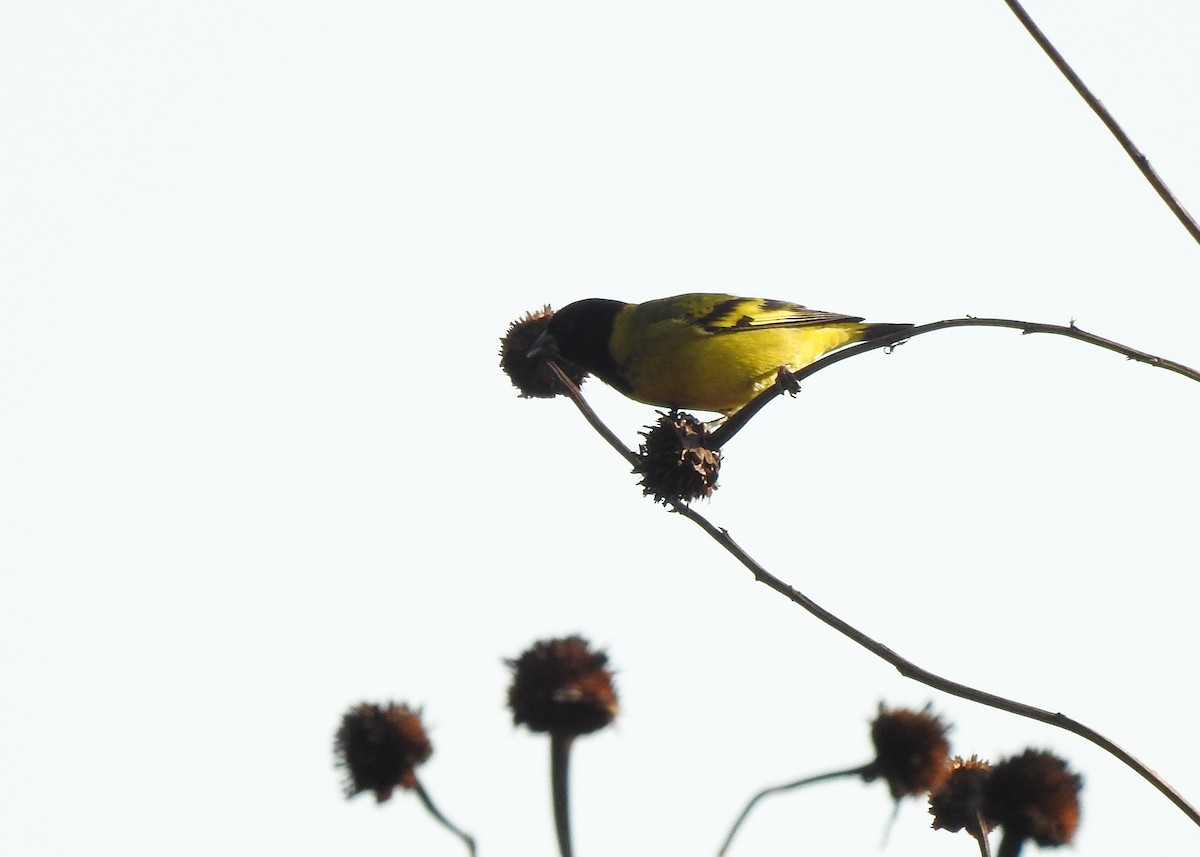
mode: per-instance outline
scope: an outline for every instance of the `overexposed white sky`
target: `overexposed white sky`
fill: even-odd
[[[759,787],[869,759],[867,725],[878,703],[933,706],[954,723],[954,751],[997,759],[1031,746],[1054,750],[1085,776],[1080,857],[1195,853],[1200,829],[1126,768],[1073,735],[939,695],[908,681],[754,581],[695,527],[643,499],[626,467],[563,401],[521,401],[497,367],[498,336],[523,311],[594,295],[638,301],[691,290],[782,298],[880,321],[923,322],[970,313],[1066,323],[1199,367],[1200,251],[1000,0],[970,3],[153,3],[12,3],[0,15],[0,628],[0,851],[10,855],[463,854],[410,797],[344,802],[329,748],[342,711],[363,699],[423,704],[436,750],[422,777],[447,814],[479,839],[481,855],[554,855],[545,741],[514,730],[503,704],[509,658],[539,638],[578,632],[610,651],[624,708],[615,728],[577,743],[573,782],[577,855],[713,854],[744,801]],[[1111,737],[1200,803],[1200,750],[1195,735],[1198,384],[1070,340],[958,329],[850,361],[811,378],[798,399],[775,402],[728,447],[720,491],[701,509],[771,570],[901,653],[942,674],[1078,718]],[[1029,10],[1193,212],[1200,213],[1200,5],[1182,0],[1130,3],[1030,0]],[[762,804],[729,854],[878,854],[892,807],[882,784],[837,783]],[[903,804],[884,853],[897,857],[976,854],[969,838],[930,831],[924,805]],[[630,444],[655,413],[591,382],[590,400]]]

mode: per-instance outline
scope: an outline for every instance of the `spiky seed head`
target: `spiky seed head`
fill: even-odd
[[[706,424],[690,414],[680,412],[660,413],[660,419],[643,434],[644,440],[639,449],[639,462],[636,472],[642,475],[641,483],[644,495],[652,495],[655,501],[666,505],[672,502],[689,502],[694,499],[710,497],[716,489],[721,460],[721,450],[711,445],[711,435]]]
[[[955,832],[965,829],[978,841],[994,828],[994,823],[983,811],[983,790],[991,769],[989,764],[973,754],[968,760],[956,755],[948,762],[948,774],[940,786],[929,794],[929,812],[933,817],[932,828]]]
[[[559,394],[556,378],[544,359],[527,356],[538,337],[545,331],[554,313],[547,304],[540,310],[528,313],[510,323],[508,330],[500,341],[500,365],[522,398],[551,398]],[[588,374],[565,360],[557,359],[558,364],[578,387]]]
[[[335,754],[338,766],[346,768],[345,792],[348,798],[365,791],[374,792],[377,802],[382,803],[390,798],[395,788],[410,789],[418,785],[414,770],[432,755],[432,747],[421,720],[421,712],[403,704],[389,703],[385,706],[363,702],[345,713],[335,738]]]
[[[949,756],[948,727],[927,706],[919,711],[904,709],[888,709],[881,703],[878,715],[872,723],[871,735],[876,754],[875,759],[862,775],[867,782],[881,776],[887,783],[893,798],[897,800],[905,796],[916,796],[937,788],[948,774],[947,761]]]
[[[1002,760],[994,765],[985,785],[984,798],[985,812],[1004,830],[1004,840],[1031,841],[1042,847],[1066,845],[1070,842],[1078,826],[1080,815],[1079,793],[1082,787],[1082,777],[1069,770],[1066,761],[1047,751],[1026,749],[1022,754]]]
[[[513,673],[507,699],[515,725],[525,724],[531,731],[551,733],[562,736],[578,736],[598,730],[612,722],[618,711],[617,697],[606,653],[593,650],[584,638],[575,636],[539,641],[514,660],[507,662]]]

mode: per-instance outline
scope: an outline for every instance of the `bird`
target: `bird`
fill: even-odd
[[[688,293],[635,304],[595,297],[573,302],[556,311],[527,354],[531,358],[560,358],[590,373],[633,400],[669,409],[710,411],[729,417],[776,382],[780,369],[795,373],[827,352],[849,344],[884,338],[897,342],[912,324],[866,323],[859,317],[814,310],[787,301],[712,293]]]

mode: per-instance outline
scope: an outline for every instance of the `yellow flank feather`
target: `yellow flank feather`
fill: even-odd
[[[867,326],[848,316],[821,312],[782,302],[722,295],[683,295],[625,307],[615,318],[609,347],[619,370],[633,391],[633,397],[646,403],[728,413],[734,412],[775,381],[781,366],[796,372],[826,352],[861,339]]]
[[[866,324],[858,317],[819,311],[783,301],[718,294],[684,294],[632,305],[603,299],[580,300],[557,311],[531,354],[557,355],[594,374],[635,400],[659,406],[733,413],[774,383],[781,368],[797,372],[825,353],[851,343],[879,337],[898,339],[911,324]]]

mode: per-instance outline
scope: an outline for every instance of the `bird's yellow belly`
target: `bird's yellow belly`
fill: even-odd
[[[686,330],[687,336],[648,338],[631,350],[623,371],[633,390],[633,397],[648,404],[727,413],[737,410],[774,382],[781,366],[796,372],[824,353],[854,340],[861,329],[858,324],[842,324],[816,328],[792,328],[712,334]]]

